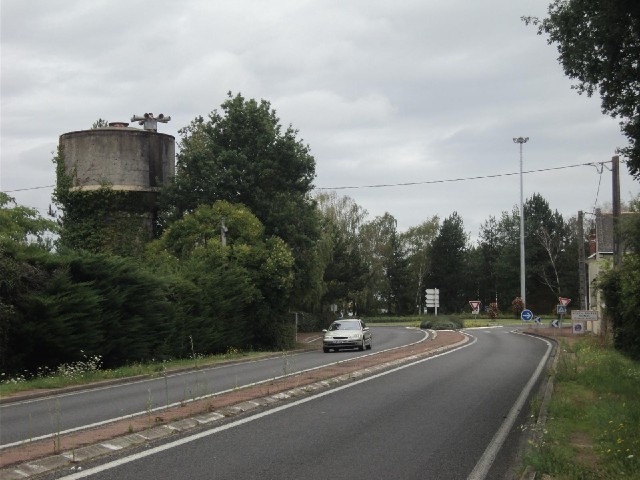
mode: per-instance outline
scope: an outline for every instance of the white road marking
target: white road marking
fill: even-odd
[[[348,362],[353,360],[375,355],[421,343],[429,337],[428,333],[423,331],[424,335],[422,339],[406,345],[373,352],[355,357],[326,364],[319,366],[282,375],[221,391],[157,407],[134,413],[68,429],[62,431],[30,438],[28,439],[0,445],[0,452],[4,449],[51,438],[106,425],[120,421],[180,406],[197,401],[218,396],[244,388],[247,388],[313,371],[330,366]],[[158,380],[158,377],[120,384],[60,394],[42,398],[29,400],[7,404],[2,408],[8,408],[12,406],[31,403],[38,401],[48,401],[67,396],[78,395],[82,393],[99,391]],[[200,370],[198,372],[239,365],[239,362],[234,364]],[[194,372],[189,371],[168,375],[168,377],[175,377],[189,374]],[[269,359],[259,359],[247,363],[256,363],[268,360]]]
[[[320,393],[283,405],[265,411],[230,423],[171,442],[95,467],[63,477],[59,480],[75,480],[84,478],[165,451],[218,433],[262,418],[335,393],[398,371],[444,356],[472,345],[476,342],[476,338],[472,337],[471,341],[453,349],[406,364],[397,367],[393,369],[360,379]]]
[[[518,415],[522,409],[533,387],[537,381],[547,362],[552,346],[549,341],[541,338],[531,336],[544,342],[548,345],[544,356],[539,363],[536,369],[525,386],[500,427],[490,442],[471,473],[466,480],[483,480],[486,476],[515,421]],[[520,334],[514,331],[513,333]]]

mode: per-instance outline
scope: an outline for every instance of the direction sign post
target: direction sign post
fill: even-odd
[[[531,321],[534,317],[532,310],[526,309],[521,312],[521,319],[526,322]]]
[[[435,308],[435,314],[437,317],[437,310],[439,306],[439,289],[436,288],[432,289],[426,289],[425,294],[426,292],[426,308]]]

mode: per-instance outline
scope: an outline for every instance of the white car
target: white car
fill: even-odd
[[[369,329],[361,319],[341,319],[333,322],[328,329],[323,330],[324,334],[323,343],[323,351],[326,353],[332,349],[336,351],[342,348],[357,348],[362,351],[363,350],[372,348],[372,335]]]

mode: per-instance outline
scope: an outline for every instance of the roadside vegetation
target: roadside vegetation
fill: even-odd
[[[631,478],[640,479],[640,362],[633,360],[594,337],[586,337],[570,341],[560,340],[560,352],[554,384],[554,391],[547,411],[548,419],[536,441],[532,442],[530,451],[525,458],[525,463],[536,471],[538,475],[547,475],[554,480],[592,480]]]
[[[248,359],[277,354],[283,352],[271,352],[241,351],[230,347],[226,353],[205,356],[196,354],[189,358],[166,360],[135,363],[115,368],[104,368],[100,357],[96,356],[67,364],[61,364],[54,370],[44,367],[38,368],[35,373],[26,372],[10,376],[0,372],[0,397],[22,392],[35,390],[56,389],[79,385],[85,385],[102,381],[130,378],[138,376],[163,376],[174,370],[204,368],[231,361]]]
[[[455,211],[442,220],[435,212],[425,213],[423,224],[398,232],[396,219],[389,213],[373,218],[351,198],[314,190],[315,160],[292,126],[284,129],[269,103],[230,94],[226,101],[206,118],[199,116],[180,132],[181,138],[174,179],[160,192],[158,221],[153,237],[141,242],[130,240],[137,235],[117,223],[138,215],[121,209],[132,200],[106,185],[95,191],[75,190],[73,173],[63,168],[64,150],[56,153],[57,185],[53,199],[58,209],[56,220],[43,219],[35,209],[18,205],[13,198],[0,191],[0,371],[5,377],[38,376],[40,368],[52,371],[99,356],[103,370],[148,363],[155,359],[189,359],[195,355],[220,355],[232,348],[242,351],[281,351],[293,348],[295,327],[304,332],[319,331],[340,315],[355,315],[374,322],[393,321],[379,316],[400,317],[424,328],[455,329],[464,325],[457,316],[469,310],[469,300],[480,301],[488,324],[515,319],[524,306],[519,298],[519,208],[487,219],[473,244],[461,218]],[[539,315],[553,313],[559,296],[578,298],[578,251],[586,246],[573,218],[565,219],[536,192],[525,204],[527,307]],[[631,215],[629,225],[621,225],[630,238],[622,268],[612,269],[604,289],[607,307],[611,312],[616,347],[636,355],[637,337],[638,246],[635,242],[640,215]],[[424,318],[425,290],[438,286],[441,315]],[[630,202],[629,209],[640,212],[640,198]]]
[[[193,352],[188,357],[176,359],[151,359],[146,362],[135,362],[112,368],[106,368],[102,358],[98,355],[89,356],[81,350],[81,359],[73,362],[63,363],[54,368],[43,366],[36,368],[34,372],[26,371],[10,375],[4,372],[0,373],[0,397],[32,390],[57,389],[79,385],[85,385],[96,382],[140,376],[162,376],[173,370],[189,368],[204,368],[229,361],[254,358],[282,353],[281,351],[244,351],[230,346],[226,352],[213,355],[205,355]],[[379,326],[404,326],[418,328],[441,329],[455,329],[465,327],[497,326],[512,325],[517,321],[513,319],[463,319],[459,316],[442,315],[425,317],[416,315],[403,317],[393,316],[380,316],[366,318],[368,325]]]

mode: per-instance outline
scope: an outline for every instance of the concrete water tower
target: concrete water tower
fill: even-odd
[[[64,167],[58,166],[58,190],[64,190],[63,201],[65,230],[68,234],[69,245],[94,251],[107,251],[121,253],[120,242],[145,242],[152,238],[154,225],[157,218],[159,190],[175,174],[175,140],[173,136],[157,132],[157,122],[166,123],[171,118],[161,114],[156,117],[151,113],[146,113],[142,116],[133,116],[131,120],[139,122],[144,128],[131,128],[127,122],[114,122],[105,127],[66,133],[60,136],[59,145]]]

